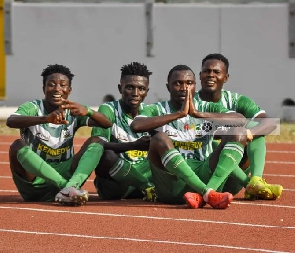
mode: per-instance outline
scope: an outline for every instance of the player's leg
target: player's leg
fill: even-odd
[[[99,164],[95,170],[96,175],[102,178],[111,178],[120,184],[126,185],[128,186],[132,186],[139,190],[144,191],[150,187],[154,187],[153,183],[149,180],[148,176],[140,170],[138,169],[137,165],[133,165],[128,161],[119,157],[117,154],[110,150],[105,150],[105,151],[101,159]],[[148,165],[148,160],[142,163],[145,164],[144,170]]]
[[[10,147],[9,153],[10,165],[11,170],[27,181],[32,182],[36,176],[43,178],[45,181],[50,183],[54,185],[58,188],[61,188],[65,186],[68,181],[60,175],[50,164],[46,163],[43,159],[30,149],[30,147],[26,145],[24,141],[19,139],[19,140],[14,141]]]
[[[158,133],[152,137],[149,149],[149,158],[154,181],[156,186],[156,191],[160,201],[167,203],[181,203],[180,196],[183,195],[184,200],[188,203],[191,208],[198,208],[203,206],[204,202],[202,196],[210,191],[215,193],[215,191],[211,189],[209,190],[204,183],[181,155],[174,147],[170,138],[164,133]],[[232,194],[217,193],[218,196],[223,196],[227,195],[227,200]],[[222,206],[213,206],[208,202],[213,208],[226,208]],[[199,165],[203,164],[199,161]],[[190,192],[190,188],[194,193]]]
[[[247,137],[245,128],[233,128],[229,130],[228,135],[223,136],[222,142],[215,150],[212,154],[210,158],[209,165],[211,170],[214,171],[212,176],[208,182],[207,187],[217,190],[225,182],[231,173],[237,176],[237,183],[245,185],[247,184],[249,180],[246,174],[242,172],[241,167],[240,169],[239,164],[243,156],[244,148],[247,143]]]
[[[103,152],[103,147],[100,143],[100,139],[94,136],[89,138],[82,146],[78,153],[74,155],[71,164],[69,164],[67,168],[63,168],[72,174],[64,188],[57,194],[55,200],[61,204],[67,204],[80,205],[86,203],[88,200],[89,194],[87,190],[80,189],[81,187],[89,177],[99,162],[101,156]]]

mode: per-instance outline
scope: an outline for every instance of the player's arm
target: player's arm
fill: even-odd
[[[158,115],[158,112],[157,107],[155,104],[147,106],[140,115],[135,118],[130,127],[132,131],[137,132],[148,132],[165,125],[180,118],[184,117],[188,114],[189,104],[189,97],[191,92],[187,92],[186,96],[186,100],[184,101],[180,110],[176,112],[168,114],[162,115]]]
[[[195,101],[193,97],[191,95],[189,111],[190,116],[197,118],[202,118],[212,120],[217,124],[227,125],[244,126],[246,122],[246,118],[240,113],[232,112],[218,104],[214,103],[208,103],[206,112],[201,112],[196,109],[195,105]]]
[[[88,124],[89,127],[97,126],[105,128],[111,127],[113,125],[112,124],[107,117],[103,114],[99,112],[94,110],[87,106],[79,104],[79,103],[68,100],[65,100],[63,105],[60,107],[63,109],[69,109],[71,114],[74,116],[85,116],[89,117]]]
[[[151,136],[144,136],[139,139],[133,142],[120,143],[110,142],[104,142],[104,149],[107,150],[112,150],[116,153],[120,153],[125,152],[131,150],[139,150],[146,151],[149,149],[150,137]]]
[[[277,127],[277,124],[275,119],[271,118],[268,117],[266,113],[261,113],[254,118],[254,123],[252,124],[256,125],[252,127],[251,124],[253,122],[249,122],[247,125],[247,127],[251,132],[253,136],[253,137],[264,136],[269,134],[274,131]]]
[[[249,122],[246,126],[251,132],[254,137],[267,135],[274,131],[277,127],[277,123],[275,119],[271,118],[269,118],[265,111],[260,108],[253,100],[248,97],[244,96],[240,96],[237,101],[237,106],[236,110],[241,113],[247,118]]]
[[[38,112],[37,111],[37,107],[30,102],[26,102],[18,108],[16,112],[8,117],[6,121],[6,125],[11,128],[25,128],[36,125],[49,123],[60,124],[65,124],[69,123],[65,120],[65,114],[64,110],[60,108],[45,116],[37,116]]]

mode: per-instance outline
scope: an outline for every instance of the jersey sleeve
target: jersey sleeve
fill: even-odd
[[[261,113],[265,113],[265,111],[260,108],[253,100],[248,97],[244,96],[241,95],[238,99],[237,102],[236,112],[243,114],[246,118],[252,119],[254,118]]]
[[[91,136],[98,136],[105,140],[106,141],[110,141],[111,133],[111,127],[106,129],[105,128],[97,127],[93,127],[92,129]],[[112,123],[113,124],[115,120],[114,109],[108,104],[102,104],[97,111],[105,115]]]
[[[136,117],[148,117],[159,116],[159,112],[158,108],[156,104],[150,104],[152,105],[148,105],[144,106],[144,107],[140,112],[140,114]]]
[[[220,104],[211,102],[209,102],[207,108],[207,112],[214,113],[226,113],[233,112],[235,111],[231,111]]]
[[[38,109],[36,105],[34,103],[30,102],[25,102],[25,103],[19,106],[17,110],[13,113],[10,115],[14,115],[31,116],[38,116]]]

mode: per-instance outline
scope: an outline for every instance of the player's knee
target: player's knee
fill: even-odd
[[[157,149],[163,149],[165,147],[169,147],[173,144],[172,143],[170,139],[167,134],[162,132],[158,132],[158,133],[154,135],[151,139],[150,144],[150,149],[156,148]]]
[[[110,175],[108,173],[111,168],[117,163],[119,158],[117,154],[114,151],[110,150],[105,150],[102,156],[98,165],[95,169],[95,174],[104,178],[106,178]]]
[[[16,140],[11,144],[9,152],[11,153],[9,154],[17,154],[17,153],[22,147],[26,146],[25,142],[23,140],[19,139]]]
[[[246,146],[247,142],[247,132],[246,128],[242,127],[237,127],[230,129],[227,136],[227,141],[238,142],[242,144],[244,146]]]

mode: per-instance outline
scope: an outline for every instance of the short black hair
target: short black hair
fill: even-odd
[[[74,76],[74,74],[72,74],[69,68],[63,65],[57,64],[52,64],[54,65],[49,65],[42,71],[41,76],[43,76],[43,86],[45,86],[46,81],[47,77],[55,73],[59,73],[64,75],[68,77],[69,81],[69,86],[71,86],[72,80]]]
[[[149,76],[153,73],[148,70],[146,65],[138,62],[131,62],[130,64],[124,65],[121,68],[121,79],[126,76],[129,75],[133,75],[146,77],[149,81]]]
[[[167,81],[169,84],[169,81],[173,72],[176,71],[185,71],[189,70],[190,71],[195,75],[194,71],[189,67],[186,65],[177,65],[173,67],[169,72],[167,77]]]
[[[217,60],[221,61],[225,64],[226,70],[227,74],[228,73],[229,67],[229,62],[227,58],[223,55],[218,53],[214,53],[212,54],[208,54],[202,61],[202,67],[206,61],[209,60]]]

